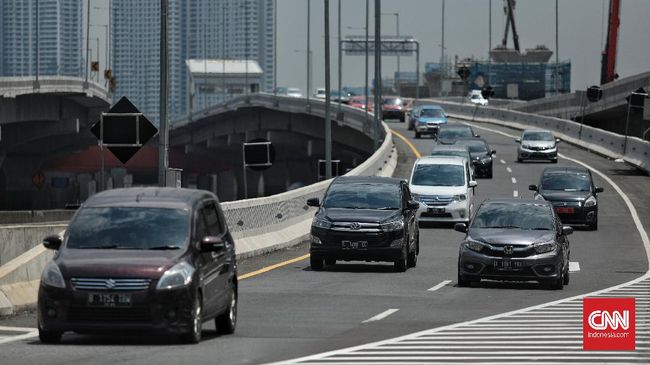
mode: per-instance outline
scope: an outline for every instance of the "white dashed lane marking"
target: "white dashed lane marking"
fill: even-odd
[[[580,267],[579,262],[569,262],[569,271],[572,272],[576,272],[580,271]]]
[[[36,328],[14,327],[0,326],[0,344],[3,344],[21,340],[30,338],[38,336],[38,332]]]
[[[513,184],[516,184],[517,182],[516,178],[514,177],[511,178]]]
[[[500,163],[505,164],[506,164],[506,161],[502,159],[501,158]]]
[[[363,323],[367,323],[381,320],[393,314],[398,311],[400,310],[398,309],[389,309],[381,313],[362,322]]]
[[[510,167],[506,167],[507,172],[512,173],[512,169]]]
[[[515,198],[519,196],[519,194],[517,190],[514,190],[513,193],[513,197],[515,197]]]
[[[446,280],[442,282],[427,290],[430,291],[435,291],[447,285],[453,281],[450,280]]]

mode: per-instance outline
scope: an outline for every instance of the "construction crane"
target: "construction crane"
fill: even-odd
[[[602,54],[601,73],[601,85],[612,81],[619,77],[615,70],[616,59],[617,53],[618,31],[620,23],[620,0],[610,0],[607,37],[606,45]]]
[[[514,14],[515,0],[505,0],[504,11],[507,17],[505,30],[504,32],[504,36],[502,40],[502,47],[505,48],[507,47],[507,41],[510,25],[512,28],[514,47],[517,52],[521,52],[520,51],[518,36],[515,25]]]

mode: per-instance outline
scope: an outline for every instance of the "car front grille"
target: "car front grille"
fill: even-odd
[[[580,202],[569,202],[557,201],[553,201],[551,202],[554,207],[581,207]]]
[[[429,206],[443,206],[447,205],[453,200],[453,196],[439,195],[432,195],[430,196],[420,196],[419,201]]]
[[[354,222],[332,222],[331,230],[335,231],[350,232],[381,232],[380,224],[376,223]]]
[[[114,279],[110,278],[72,278],[71,281],[73,287],[77,290],[103,290],[126,291],[137,291],[148,290],[152,279],[143,279],[139,278],[135,279],[125,278]]]
[[[72,306],[68,312],[68,320],[73,321],[102,322],[151,322],[152,318],[149,308],[145,307],[115,308],[94,308],[90,307]]]

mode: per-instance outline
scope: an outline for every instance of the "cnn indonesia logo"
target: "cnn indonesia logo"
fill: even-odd
[[[583,350],[635,350],[635,298],[583,298]]]

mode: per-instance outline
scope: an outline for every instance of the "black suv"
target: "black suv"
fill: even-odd
[[[311,230],[310,264],[313,270],[321,270],[324,264],[334,265],[337,260],[390,261],[394,262],[395,271],[401,272],[406,271],[407,267],[415,267],[419,250],[419,232],[416,220],[416,214],[420,204],[413,200],[406,181],[393,178],[375,177],[338,177],[331,184],[325,194],[321,204],[317,198],[308,199],[307,204],[319,208],[314,218]]]
[[[477,177],[485,177],[491,179],[493,176],[493,158],[496,154],[496,151],[491,149],[487,142],[481,138],[465,138],[467,137],[455,140],[454,144],[468,147],[472,159],[472,163]]]
[[[603,188],[594,186],[592,175],[589,169],[582,167],[558,167],[546,167],[542,174],[539,185],[530,185],[529,189],[535,191],[535,199],[540,200],[546,200],[552,203],[556,212],[564,224],[579,225],[585,225],[592,230],[597,230],[598,226],[598,201],[597,194],[603,192]]]

